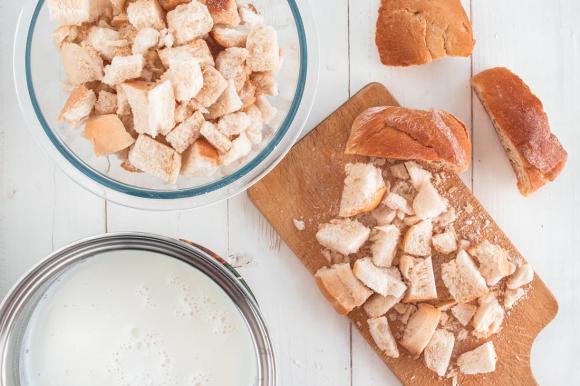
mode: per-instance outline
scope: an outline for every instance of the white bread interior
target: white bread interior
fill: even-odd
[[[368,240],[371,230],[356,220],[344,219],[342,220],[333,220],[329,223],[320,225],[319,230],[316,235],[318,242],[323,246],[346,256],[358,252],[359,248]]]
[[[392,358],[399,358],[399,353],[396,340],[393,336],[390,328],[389,323],[386,317],[382,316],[377,318],[372,319],[368,319],[367,323],[369,327],[369,331],[373,339],[377,346],[381,350],[388,356]]]
[[[434,333],[431,339],[424,350],[424,354],[425,365],[436,373],[441,377],[445,376],[449,365],[455,342],[455,336],[450,332],[443,329],[437,329]]]
[[[488,373],[495,372],[497,357],[494,347],[493,342],[487,342],[471,351],[467,352],[460,355],[457,361],[458,366],[461,373],[468,375]]]
[[[468,251],[470,255],[476,258],[479,263],[479,269],[482,275],[486,280],[488,285],[492,286],[497,284],[502,279],[507,276],[512,274],[515,270],[515,265],[510,262],[508,253],[501,247],[484,240],[483,242],[469,248]]]
[[[399,278],[394,275],[387,269],[375,266],[370,258],[361,258],[354,263],[353,272],[358,279],[366,285],[366,286],[382,296],[389,296],[400,297],[405,293],[406,285]]]
[[[380,170],[370,163],[349,163],[345,165],[346,177],[344,181],[344,186],[341,198],[339,213],[339,217],[351,217],[363,213],[371,211],[379,205],[387,189]]]
[[[439,323],[441,315],[441,311],[434,307],[425,303],[418,304],[417,310],[410,318],[405,328],[401,344],[413,357],[418,358],[425,348],[431,339]]]
[[[458,303],[467,303],[488,293],[489,291],[485,281],[470,256],[464,250],[460,250],[455,259],[447,263],[443,263],[441,271],[442,280],[452,296]]]

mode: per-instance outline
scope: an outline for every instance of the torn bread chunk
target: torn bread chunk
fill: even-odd
[[[170,132],[166,135],[165,139],[177,152],[181,154],[197,140],[200,134],[201,127],[205,121],[202,114],[196,111],[193,115],[177,126]]]
[[[134,138],[127,132],[122,122],[116,114],[109,114],[94,117],[88,120],[85,128],[84,135],[93,145],[94,152],[98,157],[115,153],[127,148],[135,142]]]
[[[204,107],[209,107],[213,105],[223,93],[228,86],[228,83],[221,73],[212,66],[208,65],[202,65],[201,70],[203,78],[203,86],[202,88],[195,97],[195,100]]]
[[[274,72],[268,71],[266,72],[259,72],[253,73],[250,77],[250,81],[255,85],[256,89],[256,95],[262,95],[275,96],[279,95],[278,83],[277,83],[273,73]]]
[[[457,218],[457,214],[455,208],[451,207],[449,207],[447,211],[443,213],[433,220],[434,224],[435,224],[440,227],[445,227],[455,222]]]
[[[239,4],[238,10],[242,23],[251,26],[260,25],[264,23],[263,17],[256,7],[251,3]]]
[[[492,292],[479,299],[479,306],[471,322],[471,323],[474,328],[474,335],[480,338],[486,338],[498,332],[504,319],[505,313],[498,301],[496,297]]]
[[[249,29],[245,26],[235,27],[230,27],[222,25],[215,25],[211,32],[212,38],[221,46],[225,48],[238,47],[242,48],[246,46],[246,41],[249,33]]]
[[[260,110],[254,105],[250,105],[246,110],[246,112],[250,118],[251,123],[246,132],[251,142],[255,145],[259,145],[263,140],[263,125],[262,116]]]
[[[225,135],[229,137],[242,134],[247,130],[251,123],[250,117],[244,112],[237,112],[225,115],[219,119],[217,126],[218,130]]]
[[[507,276],[512,274],[515,270],[515,265],[511,263],[507,251],[500,247],[486,240],[481,243],[468,249],[469,254],[475,258],[476,258],[479,263],[479,269],[481,273],[486,280],[488,285],[492,286],[497,284],[502,279]]]
[[[487,342],[473,350],[460,355],[457,361],[460,372],[464,374],[469,375],[488,373],[495,372],[497,357],[494,347],[493,342]]]
[[[403,301],[409,303],[413,303],[436,299],[438,298],[435,279],[431,257],[423,258],[417,258],[407,255],[400,256],[399,264],[399,268],[403,276],[406,280],[408,284],[408,289],[404,298]]]
[[[403,295],[406,289],[406,285],[388,269],[378,267],[373,264],[370,258],[363,258],[357,260],[354,264],[353,271],[356,277],[368,287],[383,296],[390,296],[399,297]]]
[[[402,163],[397,163],[399,164],[391,165],[389,169],[391,173],[395,178],[403,180],[408,180],[410,177],[404,164]]]
[[[372,258],[374,264],[380,267],[390,267],[397,251],[397,247],[400,239],[400,229],[394,225],[384,225],[375,227],[376,231],[371,238],[372,244],[371,246]]]
[[[368,240],[371,230],[356,220],[346,219],[337,219],[325,224],[321,224],[316,235],[318,242],[324,247],[345,255],[349,255],[358,252],[359,248]]]
[[[457,242],[455,233],[451,231],[446,232],[438,234],[432,237],[432,244],[435,250],[440,253],[445,254],[451,254],[457,250]]]
[[[128,159],[130,163],[138,169],[172,184],[176,183],[181,167],[181,155],[172,148],[161,143],[146,135],[141,134],[137,139],[135,143],[129,152]]]
[[[380,226],[392,224],[398,212],[389,208],[384,205],[380,205],[380,206],[373,210],[371,213],[373,217],[376,221],[378,226]]]
[[[170,56],[167,61],[169,66],[167,71],[163,74],[162,78],[170,81],[173,87],[176,100],[180,102],[187,102],[196,96],[202,90],[204,83],[204,79],[199,62],[195,58],[191,53],[183,51]]]
[[[270,124],[276,116],[278,112],[278,109],[272,105],[266,97],[262,95],[256,97],[256,102],[255,104],[261,112],[263,121],[266,124]]]
[[[514,290],[511,289],[507,289],[504,294],[504,298],[503,303],[504,307],[508,310],[512,308],[525,294],[525,290],[521,287]]]
[[[56,48],[60,49],[63,43],[68,42],[75,42],[79,37],[79,27],[71,25],[62,25],[55,30],[52,35],[54,44],[55,44]]]
[[[93,21],[106,12],[108,5],[106,0],[76,0],[72,1],[68,0],[48,0],[47,4],[49,11],[50,18],[53,20],[57,20],[61,25],[80,25],[84,23]]]
[[[230,165],[235,162],[245,157],[251,152],[252,148],[252,143],[244,132],[232,141],[232,146],[230,150],[224,154],[222,154],[220,159],[222,164],[226,166]]]
[[[369,332],[375,343],[379,349],[385,353],[388,357],[395,358],[399,358],[399,353],[396,341],[391,332],[388,321],[386,317],[382,316],[377,318],[367,320],[369,328]]]
[[[132,109],[135,131],[142,134],[149,134],[152,138],[160,134],[165,135],[171,131],[174,127],[175,102],[173,88],[169,81],[164,81],[158,84],[148,82],[132,81],[123,83],[122,88]]]
[[[196,0],[192,0],[191,2],[179,5],[173,10],[167,13],[167,21],[169,28],[175,32],[176,42],[180,45],[185,44],[195,39],[201,38],[210,32],[213,27],[214,23],[206,5],[203,4]]]
[[[380,316],[384,315],[394,306],[400,302],[401,298],[389,295],[390,296],[383,296],[379,294],[374,294],[365,302],[366,303],[362,306],[369,318],[376,318]]]
[[[317,285],[326,298],[330,301],[332,305],[338,313],[345,315],[352,311],[355,308],[360,306],[372,295],[372,291],[363,285],[354,275],[348,263],[334,264],[330,267],[324,267],[318,270],[315,275]]]
[[[119,32],[113,29],[102,27],[92,26],[89,31],[86,42],[100,54],[106,60],[111,61],[116,56],[129,54],[129,42],[126,40],[121,38]]]
[[[370,163],[349,163],[345,165],[346,176],[340,204],[339,217],[350,217],[373,210],[379,205],[386,190],[386,186],[383,179],[381,171]]]
[[[477,306],[470,304],[457,304],[451,308],[451,313],[455,318],[461,325],[466,326],[470,323],[477,310]]]
[[[423,184],[427,182],[431,182],[432,174],[421,167],[420,165],[413,161],[408,161],[404,163],[410,177],[412,185],[418,190]]]
[[[528,284],[533,280],[534,276],[534,272],[530,264],[526,263],[517,268],[514,274],[509,277],[507,283],[507,288],[513,290]]]
[[[442,198],[435,187],[429,182],[424,182],[418,189],[418,193],[414,198],[412,207],[416,215],[423,220],[436,218],[447,210],[447,205],[446,200]]]
[[[95,50],[91,46],[81,47],[80,45],[73,43],[64,43],[61,48],[61,53],[64,67],[68,82],[75,86],[81,85],[85,83],[97,80],[101,80],[103,75],[103,60]]]
[[[144,59],[142,55],[132,55],[130,56],[118,56],[114,57],[110,65],[105,67],[102,82],[111,86],[115,86],[129,80],[141,77],[144,65]]]
[[[396,193],[391,191],[391,192],[387,193],[384,198],[382,203],[390,209],[399,211],[407,215],[412,215],[414,214],[413,210],[406,199],[400,195]]]
[[[128,21],[138,30],[145,28],[154,28],[158,30],[165,28],[164,11],[156,0],[137,0],[128,4],[127,11]]]
[[[232,80],[228,80],[228,85],[225,90],[214,104],[209,107],[209,113],[205,115],[207,120],[214,120],[219,118],[223,116],[240,110],[243,104],[236,90],[235,82]]]
[[[104,90],[100,90],[98,94],[97,100],[95,104],[95,111],[97,115],[115,114],[117,110],[117,95],[108,91]]]
[[[200,134],[221,153],[224,154],[228,152],[232,148],[232,143],[227,136],[220,132],[215,124],[205,121],[200,130]]]
[[[182,168],[181,173],[188,176],[201,176],[208,177],[214,175],[217,171],[219,167],[219,153],[208,141],[203,138],[200,138],[182,154]]]
[[[458,303],[467,303],[488,293],[489,291],[484,278],[480,273],[472,259],[464,250],[460,250],[456,258],[447,263],[443,263],[441,267],[441,272],[442,280],[452,296]]]
[[[241,20],[238,11],[236,0],[204,0],[211,15],[215,24],[222,24],[228,26],[235,26],[239,25]]]
[[[157,46],[159,41],[160,35],[159,31],[153,28],[144,28],[139,31],[134,40],[132,48],[132,53],[141,55],[145,54],[148,50]]]
[[[425,348],[423,356],[424,354],[425,365],[439,376],[441,377],[445,376],[449,365],[455,342],[455,338],[452,333],[443,329],[437,329],[434,333],[431,339]]]
[[[253,72],[276,71],[279,65],[280,53],[278,41],[278,36],[276,31],[273,27],[265,25],[255,25],[252,29],[248,36],[246,46],[249,52],[248,64]]]
[[[59,122],[66,122],[74,126],[77,126],[91,114],[96,102],[96,96],[93,90],[89,89],[83,85],[77,87],[72,91],[59,115]]]
[[[216,68],[223,76],[227,80],[234,80],[236,87],[236,91],[239,92],[243,87],[248,78],[249,73],[245,64],[249,54],[247,49],[243,48],[233,47],[221,51],[218,55],[215,62]]]
[[[431,242],[433,227],[431,220],[424,220],[410,227],[405,234],[403,241],[403,250],[404,252],[412,255],[425,257],[431,255]]]
[[[425,348],[431,339],[439,323],[441,315],[441,311],[430,305],[423,303],[418,305],[417,311],[411,316],[405,328],[402,339],[400,343],[413,357],[418,358]]]

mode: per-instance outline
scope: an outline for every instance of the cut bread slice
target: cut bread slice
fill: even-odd
[[[367,240],[370,234],[370,229],[359,222],[355,220],[345,219],[333,220],[329,223],[325,224],[321,224],[319,230],[316,235],[318,242],[323,246],[329,249],[345,255],[349,255],[357,252],[360,248]]]
[[[181,154],[199,138],[202,125],[205,121],[202,114],[196,111],[193,115],[177,126],[170,132],[166,135],[165,139],[177,152]]]
[[[486,295],[489,291],[485,281],[470,256],[464,250],[460,250],[456,258],[447,263],[443,263],[441,267],[441,272],[442,280],[452,296],[458,303],[467,303],[482,296]]]
[[[144,65],[144,59],[142,55],[138,54],[139,55],[123,56],[117,56],[113,58],[111,64],[104,68],[104,76],[102,80],[106,85],[115,86],[129,80],[141,77]]]
[[[219,71],[212,66],[208,65],[202,65],[201,68],[203,79],[203,87],[195,97],[195,100],[204,107],[209,107],[213,105],[223,93],[228,86],[228,82]]]
[[[386,317],[382,316],[377,318],[367,320],[369,328],[369,332],[375,343],[379,349],[385,353],[388,357],[395,358],[399,358],[399,353],[396,341],[392,334],[388,321]]]
[[[62,44],[61,53],[64,67],[69,83],[75,86],[81,85],[85,83],[102,79],[103,73],[103,60],[95,50],[91,46],[82,47],[78,44],[66,42]]]
[[[338,313],[345,315],[352,311],[355,308],[360,306],[372,295],[372,291],[363,285],[354,275],[348,263],[334,264],[330,267],[324,267],[318,270],[315,275],[317,285],[326,298],[327,298]]]
[[[102,156],[116,153],[129,147],[135,142],[134,138],[127,132],[122,122],[116,114],[109,114],[94,117],[88,120],[85,128],[84,135],[93,145],[94,152],[98,156]]]
[[[496,368],[497,356],[494,347],[493,342],[487,342],[471,351],[467,352],[460,355],[457,361],[460,372],[464,374],[469,375],[488,373],[494,372]]]
[[[533,280],[534,276],[534,272],[531,266],[526,263],[516,269],[515,273],[508,278],[507,284],[507,288],[513,290],[519,288],[528,284]]]
[[[199,176],[208,177],[214,175],[217,171],[219,167],[219,153],[208,141],[203,138],[200,138],[182,154],[182,164],[183,162],[181,173],[188,176]]]
[[[174,93],[177,101],[182,102],[188,102],[198,94],[202,89],[204,85],[204,79],[199,62],[190,52],[182,51],[168,57],[166,61],[169,67],[167,71],[163,74],[162,79],[166,79],[170,81],[174,89]]]
[[[454,317],[458,320],[461,325],[466,326],[470,323],[477,310],[477,306],[470,304],[458,304],[451,308],[451,312]]]
[[[356,277],[368,287],[377,293],[383,296],[388,296],[401,297],[405,292],[406,286],[401,279],[392,274],[390,270],[378,267],[373,264],[370,258],[363,258],[357,260],[354,264],[353,271]]]
[[[408,284],[408,289],[404,298],[403,301],[407,303],[413,303],[436,299],[438,298],[435,279],[431,257],[423,258],[417,258],[407,255],[400,256],[399,267],[403,276],[406,280]]]
[[[384,315],[394,306],[400,302],[401,298],[393,296],[383,296],[379,294],[373,294],[366,302],[363,306],[364,309],[369,318],[376,318],[380,316]]]
[[[382,175],[381,170],[369,163],[348,163],[345,167],[346,178],[345,178],[339,212],[339,217],[351,217],[363,213],[371,211],[379,205],[386,191],[386,187]]]
[[[372,259],[374,264],[380,267],[390,267],[396,254],[398,245],[400,238],[400,229],[394,225],[385,225],[383,226],[379,226],[375,228],[376,232],[371,238],[373,242],[372,247],[371,245]]]
[[[439,323],[441,315],[441,311],[430,305],[423,303],[418,305],[417,311],[411,316],[405,328],[401,344],[413,357],[418,358],[425,348],[431,339]]]
[[[77,87],[72,91],[59,115],[59,121],[68,123],[74,126],[78,125],[90,115],[95,105],[96,97],[94,91],[89,89],[83,85]]]
[[[135,0],[137,1],[130,2],[127,8],[127,14],[129,22],[138,30],[145,28],[154,28],[158,30],[165,28],[164,11],[156,0]]]
[[[165,68],[169,68],[169,61],[172,57],[180,54],[186,52],[190,54],[198,61],[200,65],[214,66],[215,63],[207,42],[203,39],[197,39],[187,44],[176,47],[170,47],[162,49],[158,51],[159,56]]]
[[[203,4],[196,0],[194,0],[188,3],[179,5],[171,11],[167,13],[167,21],[169,29],[175,32],[175,35],[177,44],[182,45],[204,36],[212,30],[214,23],[207,7]]]
[[[447,210],[447,205],[446,200],[442,198],[435,187],[429,182],[424,182],[418,189],[418,193],[413,201],[413,208],[415,215],[424,220],[436,218]]]
[[[431,220],[424,220],[410,227],[405,234],[403,241],[403,250],[404,252],[412,255],[425,257],[431,255],[431,242],[433,227]]]
[[[432,236],[432,244],[435,250],[440,253],[445,254],[451,254],[457,250],[457,242],[455,233],[451,231],[446,232],[442,233]]]
[[[133,147],[130,149],[128,159],[130,163],[138,169],[161,179],[169,183],[174,184],[177,180],[181,167],[181,155],[172,148],[161,143],[146,135],[141,134],[137,139]]]
[[[479,299],[479,306],[471,322],[474,329],[474,335],[480,338],[486,338],[498,332],[504,319],[505,313],[493,293],[489,293]]]
[[[445,376],[449,365],[455,342],[455,337],[452,333],[443,329],[437,329],[434,333],[431,339],[424,350],[424,355],[425,365],[436,373],[441,377]]]
[[[280,55],[280,51],[278,41],[278,36],[276,31],[273,27],[265,25],[255,25],[252,29],[248,36],[246,46],[249,52],[248,64],[253,72],[276,71],[279,65]]]
[[[477,259],[479,263],[479,269],[482,275],[486,280],[488,285],[492,286],[496,284],[505,277],[515,272],[515,265],[511,263],[507,251],[500,247],[486,240],[481,243],[468,249],[469,254]]]

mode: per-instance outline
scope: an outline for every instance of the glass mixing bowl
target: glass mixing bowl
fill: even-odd
[[[49,19],[47,7],[44,0],[26,0],[23,5],[17,28],[14,46],[14,75],[17,94],[22,112],[34,137],[57,164],[74,180],[88,190],[108,200],[132,207],[155,210],[170,210],[200,207],[226,199],[248,188],[271,170],[286,154],[298,138],[312,107],[318,80],[318,49],[315,28],[311,14],[305,0],[253,0],[254,4],[261,10],[266,22],[278,31],[280,45],[284,54],[283,66],[278,76],[280,96],[268,98],[278,110],[278,115],[265,131],[268,136],[258,148],[220,175],[211,179],[205,178],[180,177],[176,185],[170,185],[144,173],[130,173],[120,167],[122,160],[115,155],[104,157],[95,156],[90,142],[83,137],[81,128],[73,128],[57,121],[58,115],[68,96],[64,83],[66,79],[60,55],[52,40],[52,32],[58,25]]]

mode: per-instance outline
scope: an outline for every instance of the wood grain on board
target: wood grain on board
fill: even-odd
[[[315,238],[319,223],[326,222],[336,217],[344,178],[344,164],[358,160],[369,161],[366,157],[346,156],[343,151],[353,121],[358,114],[369,107],[384,105],[399,105],[382,84],[373,83],[364,88],[325,120],[314,130],[296,145],[279,166],[249,191],[250,198],[301,261],[312,274],[328,263],[321,253],[322,249]],[[505,319],[500,333],[490,338],[494,343],[498,357],[497,369],[494,373],[475,376],[459,376],[460,385],[531,385],[536,383],[530,368],[530,352],[535,337],[556,315],[558,307],[556,300],[537,275],[528,288],[526,297],[509,312]],[[518,251],[456,174],[438,170],[431,170],[438,175],[437,189],[458,211],[458,219],[455,223],[457,236],[477,242],[486,239],[503,247],[514,257],[523,258]],[[449,384],[449,380],[440,379],[424,366],[422,358],[418,360],[413,359],[401,348],[401,357],[397,359],[388,358],[377,348],[369,334],[364,311],[357,309],[347,315],[356,327],[379,356],[404,384]],[[456,342],[452,364],[458,355],[475,347],[484,342],[471,336],[467,340]],[[439,265],[451,257],[433,254],[435,273],[439,278]],[[293,225],[293,219],[303,219],[307,225],[305,231],[300,231]],[[440,297],[446,297],[446,291],[439,281],[438,289]],[[393,327],[394,333],[401,328],[400,323],[395,323]],[[320,294],[303,294],[306,302],[309,296],[323,296]],[[334,312],[329,304],[327,312]]]

